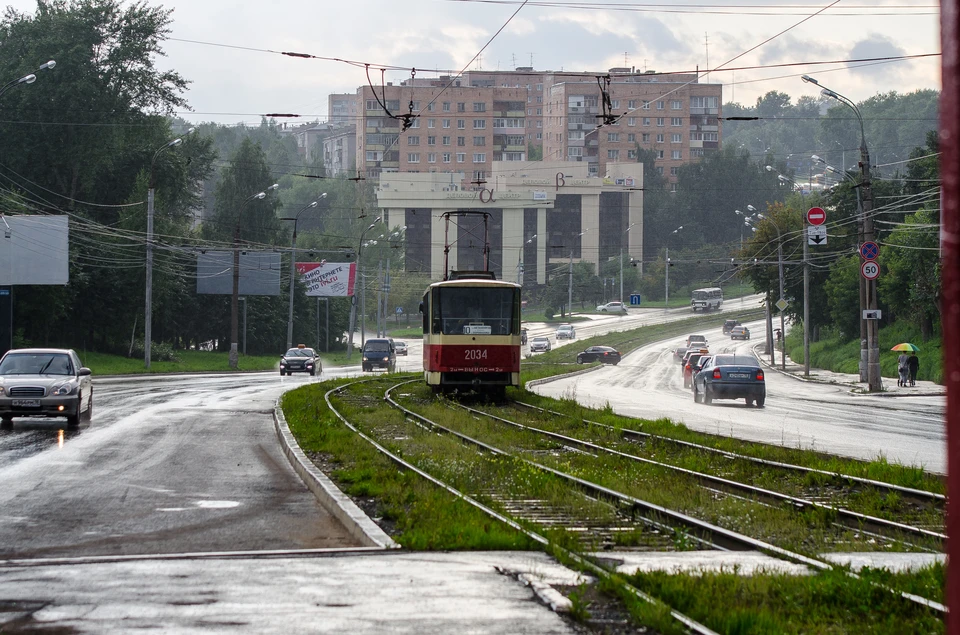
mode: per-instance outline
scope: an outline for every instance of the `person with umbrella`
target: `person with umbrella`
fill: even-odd
[[[893,347],[891,350],[896,351],[901,351],[901,355],[898,358],[898,369],[899,377],[898,386],[907,386],[909,381],[909,386],[915,386],[916,377],[919,366],[919,360],[916,354],[920,349],[914,345],[909,343],[902,343]]]

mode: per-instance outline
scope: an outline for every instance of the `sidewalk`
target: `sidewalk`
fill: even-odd
[[[859,375],[840,373],[811,367],[809,377],[804,376],[804,366],[802,362],[797,363],[787,355],[785,359],[785,371],[781,359],[781,354],[778,350],[775,355],[776,365],[771,366],[769,353],[763,354],[763,344],[756,344],[753,350],[762,365],[783,374],[788,375],[800,381],[808,381],[849,386],[850,392],[869,396],[886,397],[931,396],[941,396],[946,394],[946,387],[933,382],[918,380],[913,387],[899,387],[897,377],[881,377],[882,391],[877,393],[869,393],[868,384],[860,381]]]

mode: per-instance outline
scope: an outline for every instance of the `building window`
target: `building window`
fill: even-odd
[[[541,96],[537,96],[536,101],[536,103],[541,104],[543,103],[543,97]]]
[[[458,136],[457,139],[457,146],[460,147],[465,147],[466,143],[465,139],[467,138],[463,136]]]
[[[620,108],[620,100],[611,100],[611,108],[616,109]]]
[[[659,143],[664,143],[664,134],[657,134],[656,137],[656,142]]]
[[[473,122],[473,129],[485,129],[486,127],[486,120],[484,119],[474,119]]]
[[[629,117],[627,121],[627,125],[630,126],[636,126],[637,118],[635,117]]]
[[[436,157],[437,157],[436,153],[428,153],[428,163],[436,163]]]
[[[661,117],[657,117],[659,118],[656,118],[656,126],[659,127],[663,127],[665,119]]]
[[[680,100],[671,100],[671,109],[674,110],[678,110],[682,109],[682,101]]]
[[[451,161],[451,153],[442,153],[442,162],[445,163],[450,163]]]
[[[619,150],[611,149],[607,151],[607,158],[612,160],[616,160],[619,159]]]
[[[435,119],[428,119],[428,128],[435,128]]]
[[[464,153],[456,153],[456,159],[458,163],[464,163],[465,161],[466,154]]]
[[[690,156],[691,158],[698,157],[703,157],[704,155],[704,150],[701,148],[692,148],[690,151]]]
[[[485,153],[474,153],[473,156],[473,162],[476,163],[485,163],[486,159],[486,157]]]
[[[421,118],[417,117],[411,121],[411,123],[410,127],[416,129],[416,128],[420,128],[420,119]]]
[[[538,91],[542,91],[543,89],[543,85],[542,83],[538,83],[537,85],[536,83],[536,90]]]
[[[678,127],[683,125],[683,121],[682,118],[678,117],[675,117],[671,118],[671,126]]]
[[[476,112],[486,112],[486,103],[482,102],[474,102],[473,105],[473,111]]]
[[[637,107],[637,100],[628,100],[628,109],[636,109]]]
[[[367,101],[366,99],[366,110],[369,111],[376,110],[380,107],[379,106],[376,100],[372,100],[368,99]]]
[[[676,183],[671,183],[670,186],[670,192],[675,194],[678,190],[678,184]]]
[[[665,106],[665,102],[662,100],[658,100],[656,106],[658,111],[659,110],[664,110]]]
[[[449,119],[443,119],[442,122],[442,127],[445,129],[449,129],[451,126],[451,120]]]
[[[474,136],[473,139],[473,145],[476,146],[485,146],[485,144],[486,138],[482,136]]]
[[[569,157],[581,157],[583,153],[583,147],[568,147],[567,151]]]
[[[708,108],[718,108],[718,97],[714,96],[690,96],[690,104],[691,108],[703,109]]]
[[[537,141],[538,140],[542,140],[542,133],[538,132],[535,137]]]
[[[657,173],[661,176],[663,176],[664,172],[664,170],[662,166],[657,166],[656,169]]]
[[[682,160],[682,150],[672,150],[671,153],[671,159],[676,160]]]
[[[650,134],[648,133],[642,133],[641,136],[641,141],[645,143],[649,143],[650,141]]]
[[[636,159],[637,157],[637,151],[635,150],[628,150],[627,153],[627,158],[630,159]]]
[[[664,150],[657,150],[656,153],[656,158],[659,159],[664,159]],[[662,174],[662,169],[661,167],[660,173]]]
[[[466,112],[465,103],[466,102],[458,102],[457,105],[457,112]]]
[[[679,172],[679,167],[675,166],[671,166],[670,169],[670,175],[673,176],[678,176]]]
[[[648,117],[643,117],[642,120],[642,125],[645,126],[650,126],[651,124],[651,119]]]
[[[442,105],[442,111],[445,112],[450,112],[451,110],[451,103],[449,102],[443,102]]]
[[[408,163],[419,163],[420,161],[420,154],[418,153],[408,153]]]
[[[671,143],[681,143],[682,141],[682,135],[679,133],[674,133],[672,134],[671,135]]]
[[[436,145],[436,136],[428,136],[427,139],[427,144],[433,146],[431,145]]]
[[[650,108],[650,102],[646,100],[643,100],[642,103],[642,109],[649,110]]]
[[[427,111],[429,112],[433,112],[434,110],[434,101],[433,103],[432,101],[427,104]]]
[[[618,133],[608,133],[607,136],[607,141],[610,142],[619,142],[620,140],[620,134]]]
[[[383,153],[379,151],[366,151],[366,161],[381,161]]]
[[[632,134],[628,134],[627,140],[629,141],[627,142],[635,142],[636,140],[636,135],[631,133]]]
[[[465,120],[463,119],[458,119],[457,122],[457,129],[465,129]]]
[[[449,146],[451,143],[451,137],[449,136],[442,136],[442,145]]]
[[[420,143],[420,137],[417,135],[413,135],[408,137],[408,145],[413,146],[418,146]]]

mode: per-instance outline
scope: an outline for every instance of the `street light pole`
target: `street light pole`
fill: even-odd
[[[237,370],[239,354],[238,350],[239,320],[239,312],[238,308],[239,298],[239,268],[240,252],[239,248],[242,213],[246,205],[251,201],[264,199],[267,191],[276,189],[279,184],[273,184],[265,190],[252,195],[244,200],[239,209],[234,234],[233,273],[231,307],[231,342],[229,356],[229,367],[233,370]]]
[[[302,213],[308,209],[316,208],[318,205],[318,201],[326,197],[326,193],[322,193],[317,200],[310,203],[298,211],[295,217],[291,218],[282,218],[281,220],[294,220],[293,234],[292,235],[290,279],[289,302],[287,338],[287,349],[292,348],[293,334],[294,291],[296,275],[296,252],[297,230],[298,219]]]
[[[621,241],[620,260],[620,276],[619,299],[622,303],[624,296],[623,287],[623,280],[624,276],[623,269],[623,249]],[[638,223],[634,223],[629,225],[626,229],[624,234],[627,238],[628,242],[628,250],[629,248],[629,231]]]
[[[871,183],[871,174],[869,154],[865,139],[865,131],[862,115],[856,104],[848,98],[823,86],[816,79],[804,74],[801,78],[804,82],[811,83],[821,88],[821,94],[836,100],[853,110],[857,117],[860,126],[861,136],[860,152],[861,156],[860,166],[861,180],[860,184],[862,207],[860,214],[861,242],[872,242],[874,238],[874,222],[871,214],[873,201]],[[878,320],[863,320],[863,310],[877,310],[877,292],[876,279],[862,281],[863,294],[861,296],[861,329],[866,332],[867,366],[867,375],[868,391],[873,392],[882,390],[879,359]],[[861,255],[861,265],[865,262]]]
[[[182,143],[182,138],[176,138],[157,149],[152,158],[150,167],[148,184],[147,201],[146,263],[145,302],[145,321],[144,354],[145,368],[149,371],[151,364],[152,332],[152,297],[154,252],[153,245],[155,197],[155,180],[154,167],[157,159],[161,152],[169,148],[176,147]],[[195,128],[189,128],[184,136],[193,132]]]
[[[758,214],[758,218],[767,220],[773,224],[777,231],[778,237],[778,261],[779,283],[779,291],[780,303],[784,303],[784,278],[782,248],[782,234],[778,224],[770,217]],[[781,368],[785,371],[785,327],[784,308],[778,307],[780,314],[780,318],[781,326],[780,330],[781,350]]]
[[[568,315],[572,315],[572,301],[573,279],[573,249],[572,247],[570,252],[569,271],[568,296],[568,308],[567,306]],[[590,229],[586,229],[578,234],[578,238],[582,237]]]
[[[349,360],[352,354],[354,333],[356,323],[357,303],[356,292],[351,297],[351,310],[349,324],[347,359]],[[377,217],[366,229],[361,232],[358,246],[357,257],[358,279],[361,285],[361,293],[363,293],[365,282],[360,270],[362,269],[361,262],[364,235],[373,228],[380,222],[382,217]]]
[[[518,284],[523,285],[524,272],[524,256],[523,251],[525,245],[530,244],[538,237],[535,233],[526,241],[521,244],[518,261],[517,280]]]
[[[670,265],[669,250],[669,246],[667,244],[665,254],[665,313],[668,309],[669,297],[669,269]],[[673,230],[672,234],[678,234],[683,228],[682,224],[677,229]]]

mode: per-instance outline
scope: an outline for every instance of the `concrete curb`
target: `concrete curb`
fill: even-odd
[[[343,524],[351,535],[359,540],[364,546],[385,549],[399,549],[400,545],[395,542],[377,525],[346,495],[324,474],[314,465],[299,447],[287,424],[278,399],[274,411],[275,428],[283,450],[292,466],[307,486],[315,495],[322,506]]]

